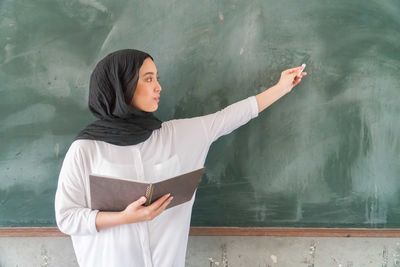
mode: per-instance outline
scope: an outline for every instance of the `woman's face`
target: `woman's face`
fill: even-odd
[[[148,57],[143,63],[139,71],[139,77],[136,89],[132,98],[131,105],[140,110],[147,112],[153,112],[158,109],[158,105],[160,98],[161,87],[159,83],[157,73],[157,69],[155,63]]]

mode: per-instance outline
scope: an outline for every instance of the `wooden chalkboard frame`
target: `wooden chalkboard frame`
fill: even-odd
[[[191,227],[190,232],[190,236],[265,236],[288,237],[365,237],[388,238],[400,238],[400,229],[379,229],[357,228],[277,228],[270,228],[240,227]],[[0,237],[67,237],[55,227],[7,227],[5,228],[0,228]]]

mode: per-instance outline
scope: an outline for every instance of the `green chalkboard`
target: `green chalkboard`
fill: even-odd
[[[161,106],[157,114],[163,120],[201,115],[219,110],[229,104],[259,92],[277,81],[281,70],[307,62],[308,76],[299,87],[248,124],[212,145],[206,164],[207,170],[197,194],[192,219],[192,226],[377,227],[400,228],[400,2],[391,0],[312,0],[308,1],[290,0],[180,0],[176,1],[86,0],[1,0],[0,8],[0,226],[55,226],[53,206],[58,174],[64,155],[77,132],[93,119],[87,108],[88,82],[90,73],[97,61],[110,52],[122,48],[135,48],[147,51],[155,58],[164,88]]]

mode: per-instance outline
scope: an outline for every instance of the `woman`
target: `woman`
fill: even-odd
[[[157,75],[157,69],[151,56],[141,51],[127,49],[111,53],[99,62],[92,73],[90,82],[89,109],[99,119],[85,128],[73,143],[66,154],[60,174],[55,202],[56,222],[61,231],[71,236],[78,263],[82,266],[184,266],[192,206],[195,199],[165,211],[173,196],[165,195],[148,207],[142,206],[146,200],[143,196],[120,212],[105,212],[91,209],[88,178],[92,173],[145,181],[165,179],[203,167],[210,145],[221,136],[229,133],[247,122],[297,85],[306,74],[303,70],[304,66],[283,71],[280,80],[276,85],[255,96],[247,98],[213,114],[189,119],[172,120],[163,123],[153,116],[159,105],[161,88]]]

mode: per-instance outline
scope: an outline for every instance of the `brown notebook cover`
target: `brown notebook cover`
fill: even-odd
[[[155,183],[150,183],[107,177],[93,174],[89,176],[90,184],[91,208],[94,209],[104,211],[122,211],[130,204],[138,199],[142,196],[146,196],[147,200],[145,205],[149,205],[165,194],[170,193],[174,197],[170,204],[167,207],[167,209],[186,202],[190,200],[199,184],[205,168],[202,168],[197,170]]]

